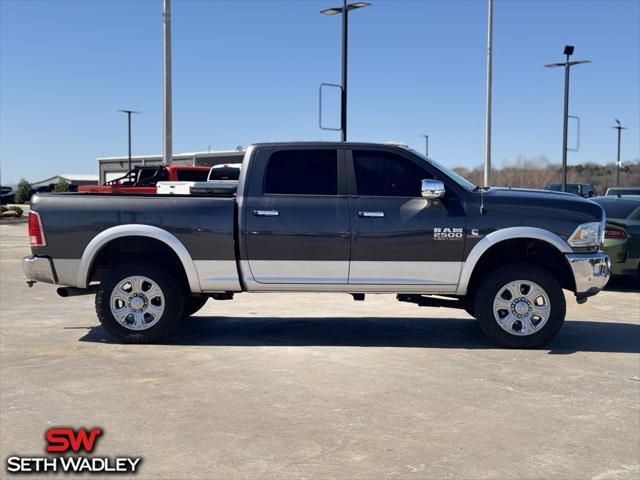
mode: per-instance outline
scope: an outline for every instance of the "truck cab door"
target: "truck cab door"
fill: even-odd
[[[244,224],[246,255],[249,274],[243,271],[243,277],[259,284],[348,284],[350,244],[349,215],[343,152],[335,147],[314,146],[305,148],[280,147],[264,148],[259,151],[248,174],[249,186],[244,211]],[[260,289],[258,285],[252,287]]]
[[[426,179],[436,179],[451,183],[449,179],[424,160],[408,152],[393,152],[382,148],[352,149],[347,154],[347,167],[349,176],[350,204],[350,216],[352,228],[352,242],[349,284],[425,286],[441,285],[452,290],[457,284],[463,260],[466,215],[460,198],[453,190],[447,189],[445,197],[436,201],[421,197],[421,180]],[[414,291],[422,291],[418,286]]]

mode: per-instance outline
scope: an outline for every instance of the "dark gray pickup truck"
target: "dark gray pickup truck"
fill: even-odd
[[[484,332],[497,343],[511,347],[535,347],[554,337],[564,321],[566,305],[563,289],[574,292],[578,303],[599,292],[609,280],[609,258],[600,251],[604,228],[604,212],[598,204],[569,194],[543,191],[476,187],[449,169],[409,149],[396,146],[359,143],[274,143],[252,145],[246,152],[236,192],[217,195],[151,195],[47,194],[34,196],[29,224],[32,254],[22,260],[29,284],[38,281],[62,285],[57,292],[63,296],[95,292],[97,316],[106,330],[124,342],[152,342],[169,335],[181,319],[196,312],[209,299],[230,299],[237,292],[291,291],[351,293],[358,301],[367,293],[395,293],[398,299],[424,306],[461,307],[476,318]]]

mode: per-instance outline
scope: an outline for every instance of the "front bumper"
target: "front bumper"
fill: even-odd
[[[29,284],[37,281],[54,284],[57,283],[57,278],[52,259],[48,257],[26,256],[28,257],[23,257],[22,262],[23,270]]]
[[[601,252],[590,254],[581,254],[573,253],[565,255],[573,273],[576,288],[575,293],[577,298],[585,298],[596,294],[604,288],[608,281],[610,276],[610,260],[608,256]]]

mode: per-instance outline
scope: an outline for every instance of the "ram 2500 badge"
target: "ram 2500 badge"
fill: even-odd
[[[477,319],[482,330],[498,344],[511,347],[535,347],[551,339],[563,324],[566,306],[563,289],[573,292],[579,303],[598,293],[609,279],[609,258],[601,252],[605,216],[600,205],[567,193],[477,187],[454,172],[412,150],[396,146],[358,143],[274,143],[254,145],[247,150],[235,195],[153,195],[47,194],[34,197],[29,222],[32,255],[24,258],[23,265],[29,284],[38,281],[62,285],[57,291],[61,296],[95,293],[97,316],[106,330],[123,342],[153,342],[170,334],[181,319],[198,311],[208,298],[227,299],[240,292],[291,291],[351,293],[358,300],[368,293],[395,293],[398,299],[424,306],[449,306],[463,308]]]

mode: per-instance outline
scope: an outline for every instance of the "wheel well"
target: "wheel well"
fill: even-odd
[[[127,236],[113,240],[99,250],[93,259],[88,278],[88,282],[100,281],[108,270],[115,265],[133,261],[145,261],[152,262],[156,265],[161,265],[175,273],[188,292],[188,282],[186,273],[180,259],[173,249],[163,242],[154,238],[141,236]]]
[[[564,255],[554,246],[541,240],[526,238],[503,240],[489,248],[481,257],[475,266],[467,288],[468,294],[472,295],[486,276],[498,268],[514,261],[528,261],[537,265],[553,274],[564,289],[575,291],[575,283],[572,271]]]

